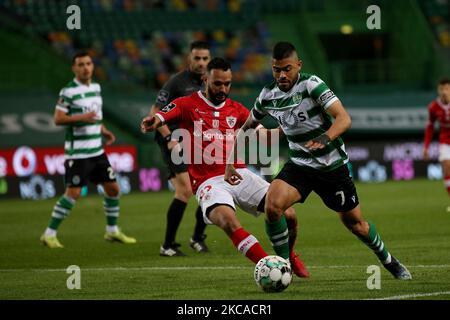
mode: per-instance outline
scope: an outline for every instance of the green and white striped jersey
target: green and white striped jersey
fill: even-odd
[[[101,131],[103,114],[102,113],[102,104],[101,89],[99,84],[93,82],[88,86],[81,83],[75,78],[60,91],[59,98],[56,108],[64,112],[69,115],[88,113],[94,110],[97,114],[96,119],[98,120],[94,123],[81,122],[68,125],[66,130],[65,143],[65,159],[82,159],[94,157],[100,155],[104,152],[102,144],[102,140]]]
[[[330,171],[348,162],[348,156],[345,150],[344,144],[341,138],[336,139],[330,143],[323,149],[311,151],[304,147],[308,141],[320,135],[328,130],[332,124],[332,118],[326,111],[329,106],[339,99],[336,96],[320,78],[314,75],[304,73],[300,73],[297,81],[289,92],[284,92],[279,89],[275,82],[268,86],[264,87],[256,101],[251,113],[254,120],[259,122],[267,114],[277,120],[286,136],[289,144],[289,154],[292,161],[299,166],[308,167],[324,171]]]

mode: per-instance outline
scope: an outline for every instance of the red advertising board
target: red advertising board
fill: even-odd
[[[21,146],[17,148],[0,150],[0,177],[7,176],[16,176],[21,177],[39,174],[44,175],[60,175],[64,174],[64,149],[61,147],[40,148],[36,147]],[[137,154],[135,146],[129,145],[114,146],[106,147],[105,151],[112,166],[115,172],[131,172],[137,170]]]

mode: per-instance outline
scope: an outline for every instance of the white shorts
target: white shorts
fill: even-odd
[[[224,175],[213,177],[203,182],[199,187],[196,193],[196,198],[202,210],[205,223],[212,224],[206,214],[208,208],[214,205],[221,204],[229,205],[231,207],[236,211],[235,204],[239,206],[242,210],[255,216],[258,216],[263,213],[256,210],[259,204],[266,194],[269,187],[269,183],[257,175],[246,169],[237,169],[237,172],[242,176],[243,180],[237,185],[231,185],[224,180]]]
[[[439,161],[441,162],[445,160],[450,160],[450,145],[448,144],[440,144],[439,147]]]

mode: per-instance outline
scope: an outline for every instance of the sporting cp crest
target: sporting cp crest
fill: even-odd
[[[236,117],[230,116],[228,117],[226,117],[226,121],[229,127],[232,128],[235,126],[237,119]]]
[[[293,97],[293,99],[292,97],[294,103],[297,104],[299,104],[302,100],[302,93],[300,92],[301,93],[296,93]]]

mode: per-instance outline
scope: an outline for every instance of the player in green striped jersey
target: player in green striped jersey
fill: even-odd
[[[55,109],[54,120],[56,125],[66,125],[66,135],[64,148],[65,152],[65,179],[66,189],[65,193],[56,203],[48,226],[41,238],[41,242],[50,248],[63,248],[57,237],[57,229],[61,223],[70,213],[81,193],[82,187],[86,185],[88,181],[98,184],[102,184],[105,193],[104,206],[107,222],[106,231],[104,238],[109,241],[115,241],[123,243],[136,243],[135,239],[127,236],[118,228],[117,223],[119,212],[119,186],[115,178],[115,174],[104,152],[102,141],[102,136],[106,138],[106,144],[110,146],[115,140],[115,136],[102,123],[102,101],[100,85],[92,81],[94,65],[88,53],[80,52],[73,57],[72,68],[76,78],[60,91],[59,99]]]
[[[351,126],[351,119],[341,102],[319,77],[301,72],[302,63],[293,44],[286,42],[278,42],[273,49],[272,70],[275,81],[262,90],[247,121],[241,129],[240,134],[249,128],[254,128],[267,114],[277,120],[289,143],[290,160],[270,185],[266,198],[265,208],[266,216],[266,231],[273,244],[276,253],[284,258],[289,258],[286,221],[282,213],[296,202],[303,203],[312,191],[316,192],[321,198],[325,205],[337,213],[344,225],[374,252],[385,267],[395,278],[404,280],[412,278],[410,272],[395,258],[389,253],[376,229],[374,224],[364,220],[361,213],[357,193],[347,165],[348,158],[343,141],[340,137]],[[224,179],[233,185],[239,183],[242,178],[232,165],[227,165]]]

